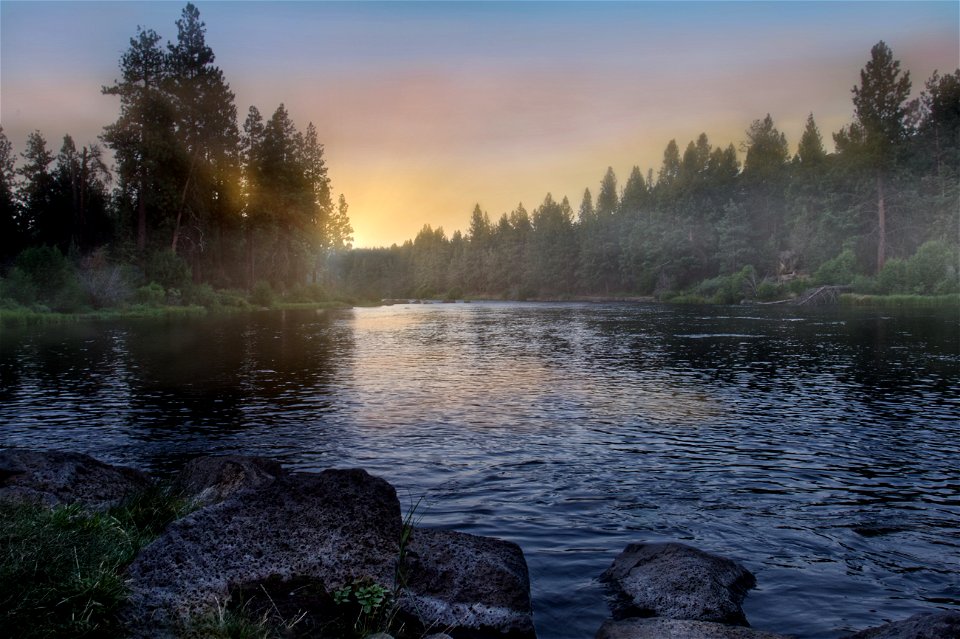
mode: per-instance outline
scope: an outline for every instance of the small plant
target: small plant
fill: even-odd
[[[343,608],[345,617],[354,619],[352,623],[352,631],[362,638],[373,632],[389,627],[390,621],[390,609],[394,599],[393,592],[388,588],[370,580],[360,579],[333,591],[332,596],[335,604]]]

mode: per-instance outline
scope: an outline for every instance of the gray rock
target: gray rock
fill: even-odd
[[[528,571],[522,551],[516,544],[497,539],[444,530],[416,529],[408,546],[405,564],[406,574],[406,590],[399,603],[401,612],[410,617],[425,631],[443,631],[459,636],[484,637],[535,637],[530,596]]]
[[[149,487],[153,481],[145,474],[132,468],[108,465],[84,454],[56,451],[38,451],[15,448],[0,450],[0,501],[33,502],[51,506],[76,503],[94,509],[105,509],[116,505],[128,497]]]
[[[905,620],[867,629],[853,635],[848,639],[955,639],[960,637],[960,612],[948,611],[938,611],[915,615]]]
[[[387,482],[358,469],[348,470],[329,470],[316,474],[293,474],[279,478],[257,491],[244,491],[220,503],[199,510],[171,524],[160,537],[144,549],[127,570],[131,596],[122,616],[129,632],[135,637],[167,638],[194,620],[209,616],[230,601],[231,594],[262,582],[282,584],[294,581],[310,585],[320,598],[356,579],[366,578],[389,588],[393,586],[401,526],[400,509],[394,488]],[[293,597],[302,588],[286,588]]]
[[[218,503],[243,490],[255,490],[271,484],[283,474],[281,463],[261,457],[229,455],[231,456],[205,456],[196,458],[187,463],[174,480],[174,487],[193,499],[200,505],[207,505]]]
[[[773,634],[747,628],[710,622],[659,618],[633,618],[624,620],[604,622],[594,639],[787,639],[782,635]]]
[[[608,585],[616,598],[611,603],[615,619],[631,617],[656,617],[717,622],[747,626],[747,622],[741,606],[747,591],[755,585],[755,576],[738,563],[679,543],[641,543],[628,545],[601,577]]]

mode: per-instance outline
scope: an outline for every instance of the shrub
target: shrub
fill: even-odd
[[[11,299],[23,305],[28,306],[36,302],[38,295],[37,288],[30,277],[20,268],[14,267],[2,282],[2,288],[0,288],[0,296]]]
[[[169,249],[165,249],[152,254],[148,260],[145,269],[147,279],[160,284],[166,289],[174,288],[182,289],[191,283],[191,270],[189,266],[184,260]]]
[[[182,295],[183,299],[187,304],[203,306],[208,308],[219,304],[219,296],[209,284],[203,283],[191,285],[184,290]]]
[[[891,294],[908,292],[909,288],[907,265],[904,260],[894,258],[887,261],[876,277],[876,291],[862,290],[857,289],[857,292],[862,293],[878,292],[884,294]]]
[[[152,282],[147,285],[138,287],[136,297],[138,302],[142,304],[157,306],[163,303],[166,293],[163,287],[156,282]]]
[[[745,298],[751,298],[755,296],[757,291],[756,272],[753,266],[747,265],[737,273],[711,278],[700,283],[696,288],[696,295],[708,298],[712,303],[721,304],[736,304]]]
[[[246,308],[250,305],[245,294],[241,291],[232,289],[218,292],[218,302],[221,306],[237,308]]]
[[[284,297],[286,301],[300,303],[321,302],[327,300],[329,297],[324,287],[319,284],[314,283],[312,284],[299,284],[290,289]]]
[[[133,294],[132,287],[123,268],[118,265],[109,264],[102,250],[97,250],[82,260],[78,276],[79,282],[84,294],[94,308],[117,306],[129,300]]]
[[[856,257],[852,249],[846,248],[839,255],[823,263],[816,271],[813,279],[816,284],[845,285],[851,283],[855,276]]]
[[[924,243],[911,258],[907,260],[906,269],[910,292],[921,294],[946,294],[960,291],[960,275],[958,265],[958,248],[946,242],[934,240]]]
[[[56,247],[41,246],[26,249],[15,259],[15,265],[5,286],[8,290],[7,295],[23,304],[43,303],[58,311],[74,311],[84,306],[84,293],[78,282],[73,268],[67,259]]]
[[[763,280],[757,288],[757,298],[763,301],[771,301],[776,299],[781,295],[782,289],[775,283],[769,280]]]
[[[878,285],[877,280],[878,279],[863,275],[856,275],[851,284],[852,289],[858,294],[875,294],[878,290]]]
[[[254,286],[251,292],[250,299],[251,303],[258,306],[269,307],[273,305],[274,299],[274,293],[270,283],[264,280],[259,280]]]

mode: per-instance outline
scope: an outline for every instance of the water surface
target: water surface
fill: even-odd
[[[960,609],[960,323],[955,313],[635,305],[476,303],[449,305],[406,305],[335,312],[272,312],[219,318],[110,322],[0,330],[0,444],[75,450],[165,473],[199,452],[233,452],[277,457],[294,469],[361,466],[395,483],[405,509],[422,497],[421,523],[505,538],[521,544],[530,567],[537,629],[542,639],[590,638],[608,613],[597,577],[628,542],[677,540],[738,559],[758,576],[744,609],[754,627],[817,639],[938,608]]]

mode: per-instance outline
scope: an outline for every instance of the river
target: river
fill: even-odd
[[[0,445],[69,449],[166,474],[195,454],[230,452],[271,456],[298,470],[361,466],[395,484],[404,510],[419,502],[420,524],[506,538],[521,545],[529,563],[537,629],[541,639],[590,638],[608,613],[597,577],[628,542],[678,540],[736,559],[756,574],[758,585],[743,606],[753,627],[817,639],[938,608],[960,610],[960,323],[955,311],[804,310],[766,307],[681,307],[650,304],[474,303],[390,306],[339,311],[277,311],[194,319],[99,322],[0,329]]]

